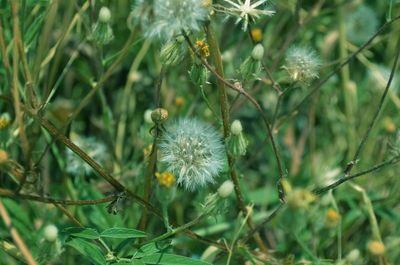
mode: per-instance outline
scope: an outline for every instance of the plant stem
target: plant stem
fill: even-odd
[[[215,71],[220,77],[224,78],[224,72],[222,64],[221,56],[218,43],[216,37],[216,35],[210,23],[207,23],[206,28],[207,42],[209,46],[210,52],[211,57],[215,65]],[[225,141],[230,135],[230,128],[229,107],[226,88],[224,83],[221,79],[217,79],[217,86],[219,93],[221,112],[223,123],[223,127]],[[234,188],[239,205],[239,207],[245,216],[249,215],[246,207],[243,195],[240,188],[240,184],[234,164],[234,158],[226,151],[227,156],[230,174],[232,180],[234,184]],[[265,252],[268,250],[261,238],[258,232],[254,234],[254,238],[261,250]],[[246,221],[250,229],[254,229],[254,225],[250,215]]]
[[[353,89],[350,85],[350,72],[349,65],[346,65],[341,68],[340,72],[341,80],[341,84],[343,92],[343,97],[345,108],[345,114],[347,121],[347,132],[348,154],[350,160],[350,155],[354,153],[355,147],[355,139],[356,135],[354,117],[355,113],[355,109],[357,105],[357,92],[356,88]],[[346,45],[347,40],[346,35],[345,25],[344,12],[345,5],[342,4],[343,0],[336,0],[337,6],[337,15],[339,35],[339,57],[341,61],[345,60],[348,56]]]

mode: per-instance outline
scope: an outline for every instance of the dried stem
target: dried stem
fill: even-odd
[[[16,229],[12,226],[11,220],[9,215],[1,200],[0,201],[0,214],[7,228],[9,229],[11,236],[16,244],[20,250],[25,259],[29,265],[37,265],[37,264],[29,250],[25,244],[23,240]]]
[[[36,201],[44,203],[60,204],[65,205],[92,205],[104,203],[112,201],[117,197],[115,196],[111,196],[100,199],[94,200],[71,200],[57,199],[48,197],[44,197],[35,195],[23,194],[17,194],[10,190],[0,188],[0,197],[6,197],[16,199],[21,199],[25,200]]]

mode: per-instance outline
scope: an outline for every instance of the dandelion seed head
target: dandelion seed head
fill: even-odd
[[[207,8],[203,7],[200,0],[154,0],[154,20],[149,29],[148,34],[149,37],[158,37],[167,41],[171,41],[175,37],[183,31],[192,32],[198,31],[200,28],[200,23],[205,20],[208,13]]]
[[[379,23],[376,14],[373,9],[369,7],[364,5],[360,5],[356,10],[346,17],[346,35],[349,41],[357,45],[360,45],[364,43],[377,31]]]
[[[221,170],[225,162],[224,149],[221,137],[215,129],[208,125],[198,120],[194,119],[185,118],[179,120],[174,124],[164,133],[162,141],[160,144],[160,150],[162,154],[161,161],[168,165],[167,171],[171,172],[178,177],[177,183],[183,186],[188,190],[192,191],[200,187],[204,187],[206,184],[215,182],[214,178]]]
[[[308,47],[299,47],[295,46],[290,48],[287,52],[285,59],[285,64],[283,67],[288,73],[290,77],[293,81],[299,82],[302,84],[308,84],[312,80],[318,78],[318,70],[321,64],[316,52],[312,49]]]

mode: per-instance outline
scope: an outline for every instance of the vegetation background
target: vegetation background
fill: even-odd
[[[400,264],[400,189],[399,172],[400,136],[397,131],[399,125],[400,85],[397,60],[400,50],[400,1],[286,0],[263,3],[257,9],[275,11],[273,16],[249,13],[249,25],[244,29],[245,17],[235,24],[238,15],[231,4],[259,3],[255,1],[200,1],[207,14],[197,31],[187,31],[179,41],[148,37],[154,28],[147,19],[155,14],[154,1],[46,0],[0,0],[0,264],[205,264]],[[244,156],[227,149],[228,160],[212,184],[189,191],[174,181],[177,176],[168,175],[156,147],[170,124],[182,117],[195,118],[213,126],[234,148],[248,149]],[[293,75],[289,54],[291,47],[306,47],[317,64],[315,76],[306,82]],[[241,120],[243,143],[233,142],[230,127],[233,120]],[[252,51],[257,43],[263,46],[262,59],[256,60]],[[175,7],[196,2],[165,0]],[[166,122],[159,111],[151,113],[158,106],[169,112]],[[228,194],[218,188],[229,178]],[[166,50],[172,41],[175,50]],[[108,7],[99,18],[101,7]],[[244,64],[245,60],[253,60],[251,65]],[[186,19],[197,19],[188,13]]]

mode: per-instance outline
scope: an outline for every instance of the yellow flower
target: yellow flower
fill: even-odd
[[[9,117],[8,113],[5,113],[0,116],[0,129],[3,129],[9,126],[11,121],[10,116]]]
[[[185,101],[183,97],[176,97],[175,100],[175,106],[176,104],[177,108],[179,108],[184,104],[184,100]]]
[[[1,149],[0,150],[0,165],[8,161],[8,155],[6,151]]]
[[[383,122],[383,125],[385,129],[388,133],[393,133],[396,129],[396,125],[395,125],[390,117],[385,117],[382,122]]]
[[[341,218],[341,215],[335,210],[331,208],[327,210],[326,216],[326,220],[328,224],[333,225],[338,223]]]
[[[159,172],[156,172],[155,175],[156,176],[159,183],[162,186],[169,188],[175,183],[175,176],[170,172],[165,172],[160,174]]]
[[[261,41],[263,36],[262,34],[262,30],[258,28],[255,28],[251,30],[251,35],[255,42],[259,42]]]
[[[374,255],[383,255],[385,251],[385,247],[383,243],[379,241],[371,241],[368,245],[367,247],[370,252]]]
[[[208,57],[210,55],[209,51],[209,47],[207,43],[206,44],[205,40],[201,40],[203,41],[196,41],[196,48],[199,49],[200,53],[203,57]]]

